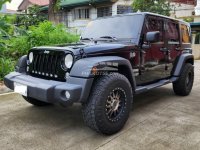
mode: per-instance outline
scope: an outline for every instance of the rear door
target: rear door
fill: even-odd
[[[165,62],[166,61],[165,71],[165,75],[164,77],[166,78],[171,76],[171,72],[173,68],[173,64],[178,55],[182,54],[181,53],[181,40],[179,26],[179,22],[175,20],[167,19],[165,19],[165,43],[166,51],[164,52],[166,56]]]

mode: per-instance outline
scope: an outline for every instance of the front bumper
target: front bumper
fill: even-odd
[[[93,79],[78,78],[70,77],[69,77],[67,82],[62,82],[50,80],[47,80],[34,77],[24,74],[16,72],[13,72],[4,77],[4,81],[5,85],[9,88],[13,90],[14,90],[14,83],[18,83],[27,86],[27,96],[44,102],[53,103],[71,104],[77,102],[81,102],[85,101],[88,97],[89,93],[88,90],[90,90],[92,83]],[[67,90],[70,94],[70,98],[66,99],[65,93]]]

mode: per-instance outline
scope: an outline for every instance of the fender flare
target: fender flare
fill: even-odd
[[[118,69],[121,68],[122,68],[126,70],[124,73],[127,75],[125,75],[128,79],[132,86],[134,92],[135,90],[136,84],[135,77],[133,73],[131,64],[130,64],[129,60],[126,59],[121,57],[115,56],[104,56],[100,57],[93,57],[81,59],[75,62],[75,63],[72,68],[70,72],[70,76],[72,77],[85,78],[93,78],[96,76],[91,72],[94,66],[95,67],[102,67],[102,65],[105,67],[110,67],[115,66],[116,68],[116,64]]]
[[[190,64],[194,65],[194,56],[192,54],[188,53],[183,53],[185,54],[180,55],[180,58],[179,56],[177,60],[176,60],[174,65],[176,66],[173,68],[173,76],[180,76],[181,73],[185,63],[192,63]]]
[[[15,71],[21,73],[25,73],[26,72],[27,62],[27,55],[22,56],[20,59],[19,59],[15,68]]]

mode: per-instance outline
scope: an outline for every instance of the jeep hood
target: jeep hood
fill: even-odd
[[[112,53],[117,53],[123,50],[129,50],[127,49],[131,46],[127,44],[111,43],[102,43],[96,44],[92,43],[92,44],[81,43],[77,43],[75,44],[64,45],[56,46],[50,46],[36,47],[31,50],[38,50],[55,51],[69,51],[73,53],[75,55],[81,55],[81,53],[83,53],[87,55],[98,55]]]

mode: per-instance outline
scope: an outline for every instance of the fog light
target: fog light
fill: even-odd
[[[27,67],[27,72],[29,72],[29,67]]]
[[[69,75],[68,71],[65,76],[65,79],[68,79]]]
[[[66,98],[69,99],[70,98],[70,94],[67,90],[65,93]]]

